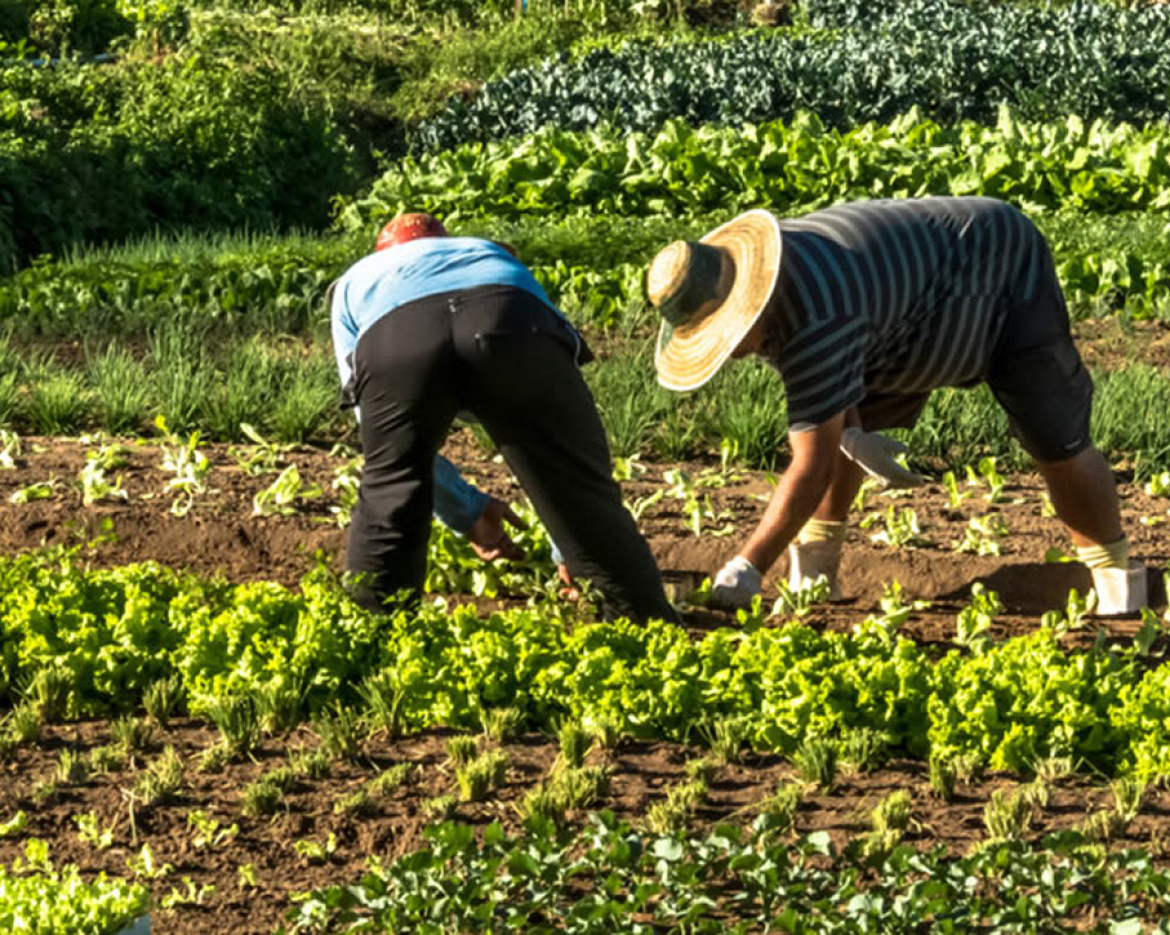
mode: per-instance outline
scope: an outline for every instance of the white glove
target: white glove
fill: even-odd
[[[894,460],[895,456],[905,451],[906,447],[903,443],[875,432],[870,433],[851,426],[842,432],[840,447],[842,452],[885,486],[891,488],[904,488],[921,486],[926,482],[922,477],[904,468]]]
[[[761,592],[762,576],[750,561],[737,555],[723,566],[715,577],[709,600],[709,606],[727,609],[733,609],[750,605],[753,598]]]

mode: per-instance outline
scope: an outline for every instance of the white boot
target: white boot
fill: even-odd
[[[789,548],[789,586],[794,590],[806,587],[822,575],[826,577],[830,588],[828,601],[841,601],[841,592],[838,580],[838,572],[841,555],[841,541],[819,541],[807,543],[792,543]]]
[[[1095,614],[1104,616],[1137,614],[1147,603],[1147,576],[1145,567],[1138,562],[1130,562],[1128,569],[1104,568],[1090,569],[1098,600]]]

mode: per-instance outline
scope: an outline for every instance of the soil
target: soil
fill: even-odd
[[[38,805],[32,794],[35,783],[52,780],[62,750],[85,752],[110,740],[108,724],[89,722],[52,727],[38,748],[24,748],[2,772],[0,815],[29,814],[25,835],[50,840],[54,861],[75,863],[87,874],[123,875],[143,844],[149,844],[158,866],[171,865],[168,875],[153,885],[156,901],[172,891],[212,886],[201,903],[153,910],[152,931],[174,935],[232,931],[241,935],[269,935],[281,925],[295,893],[356,880],[364,873],[369,854],[389,860],[423,845],[422,831],[430,820],[422,808],[429,799],[458,793],[445,747],[449,734],[434,730],[397,741],[369,741],[359,762],[333,761],[327,778],[298,780],[274,817],[248,818],[241,811],[242,790],[266,771],[285,764],[288,750],[317,743],[308,729],[265,743],[252,754],[214,774],[197,771],[198,756],[218,738],[202,724],[179,720],[160,732],[138,763],[75,785],[60,784],[54,801]],[[830,793],[806,786],[797,815],[795,833],[827,830],[839,848],[869,829],[868,815],[881,799],[902,788],[913,795],[913,824],[905,840],[926,850],[941,842],[957,856],[984,838],[983,810],[993,791],[1015,785],[1014,778],[993,772],[958,787],[950,804],[933,797],[924,763],[894,760],[873,772],[840,776]],[[700,752],[673,743],[625,741],[610,753],[591,752],[589,763],[607,762],[614,770],[610,793],[596,804],[637,825],[670,786],[687,781],[685,765]],[[779,757],[744,752],[740,761],[723,767],[711,783],[709,800],[695,812],[691,828],[698,832],[722,820],[750,824],[759,802],[795,776]],[[518,805],[527,791],[549,772],[558,750],[554,739],[530,733],[501,746],[511,759],[504,786],[484,802],[456,804],[451,818],[480,825],[497,820],[512,832],[519,831]],[[1051,799],[1034,822],[1031,838],[1074,825],[1113,803],[1108,787],[1080,775],[1051,782]],[[178,798],[166,805],[131,807],[128,794],[143,763],[156,758],[165,744],[175,747],[187,764],[187,784]],[[1162,856],[1170,806],[1170,790],[1149,791],[1140,815],[1111,846],[1145,847]],[[373,814],[336,814],[334,804],[390,765],[414,763],[411,779],[378,801]],[[196,847],[197,834],[186,816],[201,809],[224,830],[238,824],[238,833],[214,847]],[[79,839],[73,815],[95,814],[101,827],[113,831],[113,844],[103,850]],[[295,845],[303,840],[325,845],[332,834],[336,850],[318,863],[298,855]],[[22,841],[0,841],[0,863],[9,864],[24,852]],[[251,864],[258,885],[241,889],[239,867]]]
[[[154,886],[156,900],[189,877],[196,887],[215,886],[202,904],[154,911],[154,931],[179,935],[209,932],[270,933],[279,925],[294,893],[356,879],[368,855],[393,856],[420,845],[426,800],[456,791],[442,731],[368,743],[359,763],[334,763],[328,779],[299,781],[275,818],[246,818],[239,809],[243,789],[297,746],[317,744],[309,729],[265,742],[255,755],[214,774],[196,771],[197,756],[218,738],[203,724],[181,721],[160,732],[137,766],[62,787],[55,802],[34,802],[34,784],[52,779],[62,750],[86,751],[109,740],[108,722],[53,725],[40,745],[23,749],[0,769],[0,821],[23,809],[31,819],[24,837],[0,841],[0,862],[12,863],[29,835],[49,840],[56,860],[124,876],[128,859],[146,842],[172,873]],[[299,504],[293,516],[253,517],[252,500],[276,475],[248,475],[228,446],[203,446],[213,463],[209,492],[198,497],[187,517],[173,517],[158,445],[129,443],[128,464],[119,471],[127,498],[83,506],[77,483],[88,447],[77,440],[25,438],[16,470],[0,471],[0,550],[7,554],[53,545],[83,545],[87,561],[102,567],[147,560],[235,581],[267,578],[294,587],[320,554],[341,565],[346,539],[330,509],[337,502],[330,485],[344,459],[307,446],[282,455],[324,494]],[[1079,565],[1044,562],[1048,548],[1071,549],[1066,532],[1046,511],[1037,476],[1009,477],[1000,503],[988,503],[986,488],[962,487],[969,497],[953,507],[944,486],[934,482],[906,496],[872,494],[864,513],[912,507],[931,545],[910,549],[879,545],[854,522],[844,553],[842,572],[846,601],[816,608],[804,621],[816,627],[848,628],[879,609],[884,585],[896,578],[908,599],[930,601],[901,631],[922,642],[946,645],[954,632],[955,615],[979,580],[998,592],[1008,611],[997,622],[996,637],[1034,630],[1039,613],[1063,606],[1069,587],[1088,588],[1088,575]],[[720,472],[717,462],[649,465],[622,489],[632,504],[667,485],[665,471],[682,468],[712,502],[700,537],[688,529],[683,500],[665,496],[639,520],[670,588],[681,596],[721,566],[755,523],[772,488],[763,472]],[[797,831],[829,830],[839,844],[866,830],[866,815],[881,797],[904,787],[914,796],[914,842],[962,853],[983,836],[982,810],[991,792],[1016,780],[992,773],[960,789],[957,799],[947,805],[931,797],[924,763],[895,761],[870,774],[843,777],[830,794],[807,793],[799,811]],[[685,774],[684,763],[700,751],[672,744],[625,741],[610,755],[615,771],[611,793],[597,804],[635,822]],[[776,757],[748,754],[719,773],[708,803],[694,816],[698,827],[726,818],[751,820],[750,807],[791,777],[791,768]],[[1166,604],[1159,571],[1170,562],[1170,501],[1152,498],[1124,479],[1120,486],[1124,520],[1136,558],[1148,565],[1154,607]],[[505,746],[512,759],[506,786],[487,803],[458,805],[454,817],[481,824],[494,819],[517,826],[515,805],[552,765],[556,742],[533,733]],[[188,784],[172,804],[132,809],[127,795],[143,762],[156,757],[167,744],[186,759]],[[1083,776],[1057,781],[1034,835],[1075,824],[1111,801],[1107,785]],[[446,451],[480,487],[511,501],[522,496],[507,470],[466,433],[455,434]],[[382,800],[372,816],[335,815],[332,805],[389,764],[415,763],[414,779]],[[1161,853],[1170,807],[1170,792],[1158,789],[1119,844],[1142,845]],[[997,512],[1009,529],[1001,557],[954,552],[971,518]],[[217,848],[196,849],[186,816],[197,808],[240,833]],[[114,844],[102,852],[79,840],[72,817],[89,811],[114,830]],[[1070,646],[1090,645],[1099,626],[1119,640],[1136,632],[1137,620],[1110,620],[1067,636]],[[55,497],[18,506],[10,498],[20,487],[52,478],[61,483]],[[293,848],[298,840],[325,843],[332,832],[337,850],[320,864],[305,860]],[[695,610],[685,620],[695,634],[735,621],[715,611]],[[238,866],[252,863],[259,881],[255,889],[240,889]]]

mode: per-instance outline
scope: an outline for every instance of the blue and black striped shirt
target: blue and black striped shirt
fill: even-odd
[[[761,355],[781,372],[786,388],[790,431],[805,431],[862,402],[869,395],[917,395],[939,387],[969,385],[982,379],[1012,303],[1030,300],[1039,289],[1041,234],[1015,207],[990,198],[942,197],[918,199],[877,200],[838,206],[782,222],[782,261]]]

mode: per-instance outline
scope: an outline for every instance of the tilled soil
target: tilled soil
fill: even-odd
[[[213,731],[192,721],[173,722],[132,765],[76,785],[59,784],[56,798],[48,805],[33,798],[35,783],[52,780],[62,750],[85,752],[110,740],[108,725],[90,721],[51,728],[38,748],[24,750],[0,772],[0,817],[24,810],[30,819],[25,835],[50,840],[55,861],[76,863],[84,872],[126,876],[128,863],[148,843],[158,865],[172,868],[151,886],[158,901],[172,891],[208,888],[201,903],[153,910],[152,931],[173,935],[227,932],[268,935],[281,925],[296,893],[360,879],[370,854],[389,859],[422,846],[428,800],[458,792],[445,747],[449,733],[431,731],[395,741],[369,741],[357,762],[333,761],[327,778],[298,780],[274,817],[248,818],[241,811],[242,790],[266,771],[285,764],[288,750],[317,744],[309,729],[266,742],[252,755],[213,775],[197,770],[199,754],[218,739]],[[940,842],[958,856],[986,837],[982,812],[993,790],[1015,785],[1014,778],[992,772],[959,787],[953,802],[945,803],[931,795],[925,764],[895,760],[869,773],[841,775],[829,794],[806,785],[797,815],[795,832],[828,831],[839,848],[869,829],[869,814],[883,797],[905,788],[913,797],[913,822],[905,840],[927,850]],[[675,744],[626,740],[610,753],[591,753],[590,763],[608,763],[614,770],[610,793],[595,804],[639,825],[651,804],[665,798],[668,787],[686,781],[686,762],[702,752]],[[695,812],[692,828],[697,833],[721,820],[750,824],[762,800],[795,775],[779,757],[744,753],[740,762],[725,766],[711,783],[709,800]],[[518,805],[527,791],[550,771],[558,749],[554,739],[530,733],[501,747],[511,758],[505,785],[484,802],[456,804],[451,818],[481,825],[498,820],[511,831],[519,830]],[[1050,802],[1039,813],[1031,837],[1082,823],[1093,812],[1113,805],[1107,785],[1078,776],[1052,782]],[[139,771],[166,746],[173,745],[187,764],[187,785],[172,803],[151,807],[133,806],[130,794]],[[1170,810],[1170,791],[1150,791],[1139,816],[1112,845],[1150,848],[1161,854]],[[412,777],[361,816],[335,812],[334,805],[388,766],[413,763]],[[238,832],[215,846],[196,845],[197,833],[187,816],[200,809],[226,829],[237,824]],[[113,830],[113,843],[103,851],[80,839],[73,816],[95,814],[101,827]],[[332,834],[336,848],[324,861],[311,861],[297,854],[298,841],[326,845]],[[23,853],[22,841],[0,841],[0,862],[8,864]],[[253,868],[258,885],[241,889],[240,866]]]
[[[334,763],[327,779],[300,781],[275,818],[248,819],[239,811],[243,789],[297,746],[317,744],[310,730],[267,741],[255,755],[214,774],[196,771],[197,755],[217,739],[207,727],[193,722],[172,724],[135,766],[62,788],[49,804],[31,798],[35,783],[52,779],[62,750],[86,751],[109,740],[107,722],[53,726],[40,747],[20,750],[14,762],[0,767],[0,821],[23,809],[31,817],[27,835],[49,839],[55,859],[124,876],[127,862],[147,842],[160,863],[174,866],[168,878],[153,885],[156,900],[174,888],[214,886],[202,904],[155,911],[154,931],[179,935],[208,932],[269,933],[280,924],[293,893],[357,878],[369,855],[394,856],[420,845],[425,801],[456,789],[441,730],[392,742],[370,741],[358,763]],[[276,477],[247,475],[227,446],[204,446],[214,465],[209,486],[186,517],[175,518],[157,445],[132,445],[121,479],[128,498],[84,506],[76,484],[88,448],[77,441],[26,439],[16,470],[0,472],[0,550],[9,554],[45,545],[85,545],[86,560],[101,567],[148,560],[236,581],[269,578],[293,587],[321,553],[340,565],[346,540],[330,509],[337,501],[330,484],[343,459],[309,447],[288,452],[284,462],[297,464],[305,480],[325,491],[289,516],[252,517],[252,497]],[[1001,502],[988,503],[986,489],[963,488],[972,495],[953,508],[942,485],[935,482],[907,496],[872,494],[864,513],[913,508],[931,545],[910,549],[877,544],[854,522],[841,568],[846,601],[817,608],[804,619],[812,626],[844,629],[879,611],[883,587],[896,578],[908,599],[930,601],[901,631],[922,642],[948,644],[972,584],[980,580],[998,592],[1008,611],[997,621],[995,637],[1031,631],[1043,611],[1063,607],[1069,587],[1088,588],[1088,574],[1077,565],[1045,563],[1046,549],[1071,547],[1060,523],[1046,514],[1038,477],[1010,477]],[[733,471],[722,477],[715,463],[651,464],[622,490],[632,504],[668,486],[664,473],[682,468],[712,505],[697,537],[689,526],[684,499],[667,496],[646,510],[639,520],[671,590],[682,596],[731,556],[758,518],[772,487],[763,472]],[[914,841],[925,847],[941,842],[958,854],[983,837],[982,809],[992,791],[1015,781],[995,773],[960,788],[957,800],[946,805],[930,796],[924,763],[894,762],[871,774],[843,777],[831,794],[807,792],[797,818],[797,831],[829,830],[839,844],[866,830],[866,815],[881,797],[904,787],[914,796]],[[615,771],[611,793],[597,804],[637,822],[670,785],[685,778],[684,762],[700,752],[672,744],[625,741],[610,755]],[[699,827],[728,818],[750,822],[752,806],[791,776],[791,768],[775,757],[749,754],[721,772],[695,822]],[[519,799],[550,769],[557,748],[552,739],[531,734],[505,747],[511,758],[507,784],[489,803],[458,805],[454,817],[478,823],[498,819],[515,828]],[[1149,566],[1154,605],[1165,604],[1159,571],[1170,561],[1170,501],[1150,498],[1136,484],[1122,483],[1124,520],[1136,557]],[[186,760],[188,784],[174,804],[132,808],[129,792],[144,762],[158,756],[164,744],[173,745]],[[1107,786],[1079,776],[1058,782],[1034,834],[1072,825],[1111,801]],[[453,436],[447,452],[482,488],[512,501],[522,495],[504,467],[464,433]],[[333,805],[388,765],[414,762],[414,779],[381,801],[371,816],[336,814]],[[1009,528],[1002,557],[953,552],[970,518],[998,512]],[[1121,843],[1163,848],[1170,793],[1156,790]],[[186,816],[197,808],[240,833],[218,847],[197,849]],[[102,852],[80,840],[72,817],[89,812],[114,831],[114,844]],[[18,488],[52,478],[61,483],[54,498],[16,506],[10,499]],[[735,622],[726,614],[694,609],[685,622],[696,634]],[[321,864],[298,856],[296,841],[326,842],[332,832],[337,850]],[[1102,623],[1111,639],[1133,635],[1137,620]],[[10,863],[21,851],[23,839],[0,841],[0,861]],[[252,864],[259,886],[241,890],[238,867]],[[1088,645],[1096,635],[1088,630],[1068,636],[1069,646]]]

